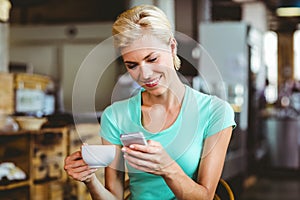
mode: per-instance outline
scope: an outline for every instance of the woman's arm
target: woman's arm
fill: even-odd
[[[171,159],[167,153],[163,149],[159,143],[150,140],[148,146],[138,145],[134,145],[129,148],[123,148],[122,150],[126,153],[125,158],[131,166],[137,169],[162,176],[169,187],[173,192],[177,198],[177,199],[186,200],[190,199],[209,200],[213,199],[217,185],[219,181],[222,171],[228,146],[233,128],[229,127],[207,138],[204,145],[203,152],[198,172],[198,178],[197,182],[188,177],[177,163]]]
[[[116,157],[110,166],[105,168],[105,187],[119,199],[123,199],[124,192],[125,172],[125,168],[123,154],[121,151],[121,147],[118,146],[117,149],[116,153]],[[111,144],[111,143],[103,139],[102,138],[102,143],[105,144]]]
[[[210,137],[206,139],[203,151],[201,160],[198,171],[198,178],[197,183],[195,182],[186,175],[180,167],[180,166],[175,163],[170,167],[169,172],[164,176],[163,176],[166,182],[174,193],[178,199],[198,199],[209,200],[213,199],[217,185],[221,176],[225,160],[226,154],[232,131],[231,126]]]
[[[123,194],[124,172],[120,166],[123,159],[120,150],[120,146],[116,152],[116,157],[110,166],[106,167],[105,172],[105,177],[106,189],[98,179],[95,174],[96,169],[91,169],[83,160],[80,151],[75,152],[69,156],[65,160],[65,164],[64,168],[68,175],[72,177],[75,180],[83,182],[87,187],[90,193],[93,200],[104,199],[102,200],[111,199],[123,199]],[[104,144],[110,144],[109,142],[103,141]],[[120,159],[121,157],[121,163]]]
[[[103,200],[110,199],[115,200],[120,199],[122,198],[117,197],[103,186],[98,179],[95,174],[87,181],[84,181],[84,182],[88,189],[93,200]]]

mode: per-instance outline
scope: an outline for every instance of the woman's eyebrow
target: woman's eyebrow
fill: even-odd
[[[148,54],[148,55],[143,58],[143,60],[145,60],[149,58],[149,57],[155,53],[156,52],[152,52]],[[124,63],[129,64],[135,64],[138,62],[130,61],[124,61]]]
[[[124,63],[129,64],[136,64],[136,62],[130,61],[124,61]]]
[[[148,59],[151,55],[152,55],[156,52],[153,52],[149,53],[146,57],[145,55],[144,60]]]

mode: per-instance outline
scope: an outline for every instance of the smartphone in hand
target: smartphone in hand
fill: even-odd
[[[131,133],[125,133],[120,135],[120,139],[123,145],[124,146],[128,146],[132,144],[148,145],[147,144],[147,142],[142,132],[135,132]]]

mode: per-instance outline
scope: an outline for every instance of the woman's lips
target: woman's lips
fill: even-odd
[[[150,81],[144,82],[144,85],[147,87],[151,88],[157,86],[161,77],[160,75],[160,77],[153,79]]]

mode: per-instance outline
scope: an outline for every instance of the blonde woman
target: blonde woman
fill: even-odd
[[[115,144],[120,151],[111,166],[105,168],[105,187],[100,183],[94,173],[96,169],[90,169],[82,160],[80,152],[76,152],[65,159],[65,169],[70,176],[79,181],[83,181],[88,188],[93,199],[123,199],[124,187],[124,166],[127,166],[130,183],[131,199],[155,200],[160,199],[188,199],[209,200],[213,198],[223,168],[226,152],[234,125],[234,113],[229,104],[216,97],[204,94],[194,90],[181,82],[176,72],[180,66],[180,61],[177,56],[177,43],[174,37],[169,21],[163,12],[155,6],[141,5],[126,11],[120,15],[113,25],[113,33],[115,45],[120,52],[127,70],[130,75],[142,88],[136,95],[128,99],[114,103],[106,109],[101,117],[101,134],[103,144]],[[147,139],[147,145],[133,144],[127,147],[123,147],[120,140],[120,133],[142,132]]]

